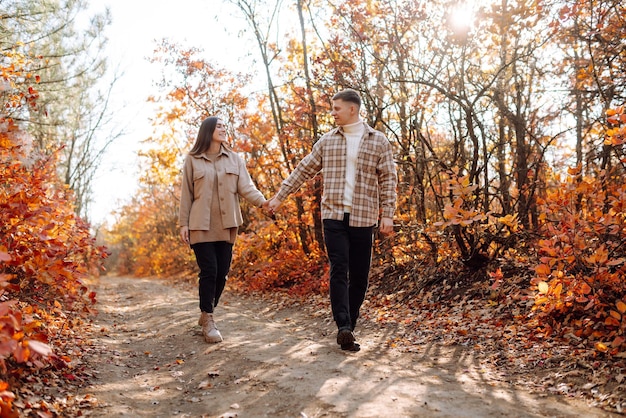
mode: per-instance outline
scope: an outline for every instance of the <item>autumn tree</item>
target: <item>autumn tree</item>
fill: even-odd
[[[294,42],[287,42],[282,46],[281,33],[274,34],[274,28],[285,22],[285,14],[281,12],[282,1],[268,2],[253,0],[230,0],[244,16],[257,44],[267,84],[267,95],[279,149],[281,150],[284,168],[279,175],[284,178],[290,173],[318,139],[319,135],[316,107],[316,99],[311,88],[311,75],[309,69],[309,60],[307,44],[307,30],[304,19],[304,4],[298,1],[295,6],[297,10],[301,42],[294,48]],[[313,206],[302,196],[308,194],[304,192],[294,194],[295,207],[298,220],[308,218],[307,207],[312,209],[311,219],[314,225],[312,234],[304,221],[297,224],[299,242],[305,254],[311,252],[311,246],[323,247],[322,226],[319,214],[321,199],[320,180],[316,179],[311,189],[307,189],[313,197]],[[274,74],[279,65],[290,65],[287,59],[292,59],[302,66],[304,73],[301,78],[295,73],[278,86]],[[304,120],[295,120],[301,113],[292,111],[289,107],[295,105],[302,106]],[[303,104],[298,104],[293,100],[294,94]],[[283,49],[287,51],[288,57],[284,56]]]
[[[537,295],[534,308],[537,313],[538,327],[548,335],[573,335],[580,340],[592,345],[600,352],[618,355],[626,350],[624,316],[626,309],[626,291],[622,279],[624,272],[624,238],[621,212],[624,204],[623,179],[623,148],[626,120],[623,104],[625,100],[622,80],[625,68],[618,34],[624,30],[623,7],[619,2],[601,1],[597,2],[564,2],[558,6],[554,24],[559,30],[559,43],[564,50],[563,82],[572,97],[567,101],[568,113],[574,117],[575,158],[566,173],[556,172],[554,186],[548,189],[540,201],[542,222],[538,261],[533,282],[537,287]]]
[[[615,164],[614,158],[620,155],[610,156],[618,150],[608,145],[603,145],[595,133],[605,129],[605,114],[608,109],[623,104],[626,100],[624,88],[624,71],[626,64],[622,51],[621,34],[626,24],[623,15],[623,6],[620,1],[609,0],[591,2],[569,1],[562,2],[556,11],[554,25],[559,28],[559,42],[564,54],[562,70],[566,76],[564,83],[572,98],[565,103],[569,104],[565,109],[575,118],[576,164],[586,169],[580,173],[598,170],[611,169]]]
[[[38,86],[38,105],[36,109],[21,109],[13,116],[17,121],[26,122],[25,126],[34,139],[34,146],[47,153],[51,153],[61,149],[58,167],[60,176],[72,189],[76,202],[75,211],[86,219],[92,196],[92,182],[100,161],[109,146],[121,133],[120,128],[112,125],[112,111],[108,103],[115,84],[116,75],[107,85],[103,83],[107,74],[107,61],[101,55],[106,42],[103,32],[110,20],[108,12],[86,17],[88,3],[84,0],[58,0],[42,2],[34,2],[22,0],[8,0],[0,3],[2,26],[0,30],[0,49],[7,50],[17,48],[27,56],[39,58],[31,62],[29,71],[41,80]]]
[[[97,274],[106,253],[104,248],[96,246],[87,224],[75,214],[72,193],[56,174],[58,153],[47,153],[32,145],[34,140],[12,116],[38,110],[38,78],[30,73],[34,60],[19,51],[9,50],[0,54],[0,194],[0,388],[0,412],[2,416],[18,416],[14,400],[23,401],[25,394],[31,394],[33,377],[48,369],[61,372],[54,379],[65,373],[74,355],[63,351],[67,340],[73,339],[74,327],[81,325],[95,300],[95,294],[89,290],[83,281],[91,274]],[[32,406],[43,414],[51,413],[43,406]]]

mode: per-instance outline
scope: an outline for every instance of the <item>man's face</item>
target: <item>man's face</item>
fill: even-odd
[[[331,116],[333,116],[335,120],[336,125],[341,126],[357,122],[358,120],[358,115],[357,108],[356,104],[342,100],[332,100],[332,107]]]

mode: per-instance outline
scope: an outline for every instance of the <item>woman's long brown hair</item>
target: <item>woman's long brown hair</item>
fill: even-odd
[[[189,153],[192,155],[198,155],[208,150],[212,140],[216,127],[219,118],[215,116],[212,116],[205,119],[200,126],[196,140],[192,148]]]

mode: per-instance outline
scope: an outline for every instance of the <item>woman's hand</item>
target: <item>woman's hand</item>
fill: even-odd
[[[180,229],[180,235],[181,239],[185,244],[189,244],[189,230],[188,226],[181,226]]]

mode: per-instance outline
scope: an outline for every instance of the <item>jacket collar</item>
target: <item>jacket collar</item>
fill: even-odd
[[[223,144],[222,146],[221,144],[219,153],[217,154],[219,158],[219,156],[223,156],[228,157],[229,155],[229,151]],[[207,154],[206,152],[202,152],[204,153],[198,155],[194,155],[195,158],[198,158],[209,159]]]

